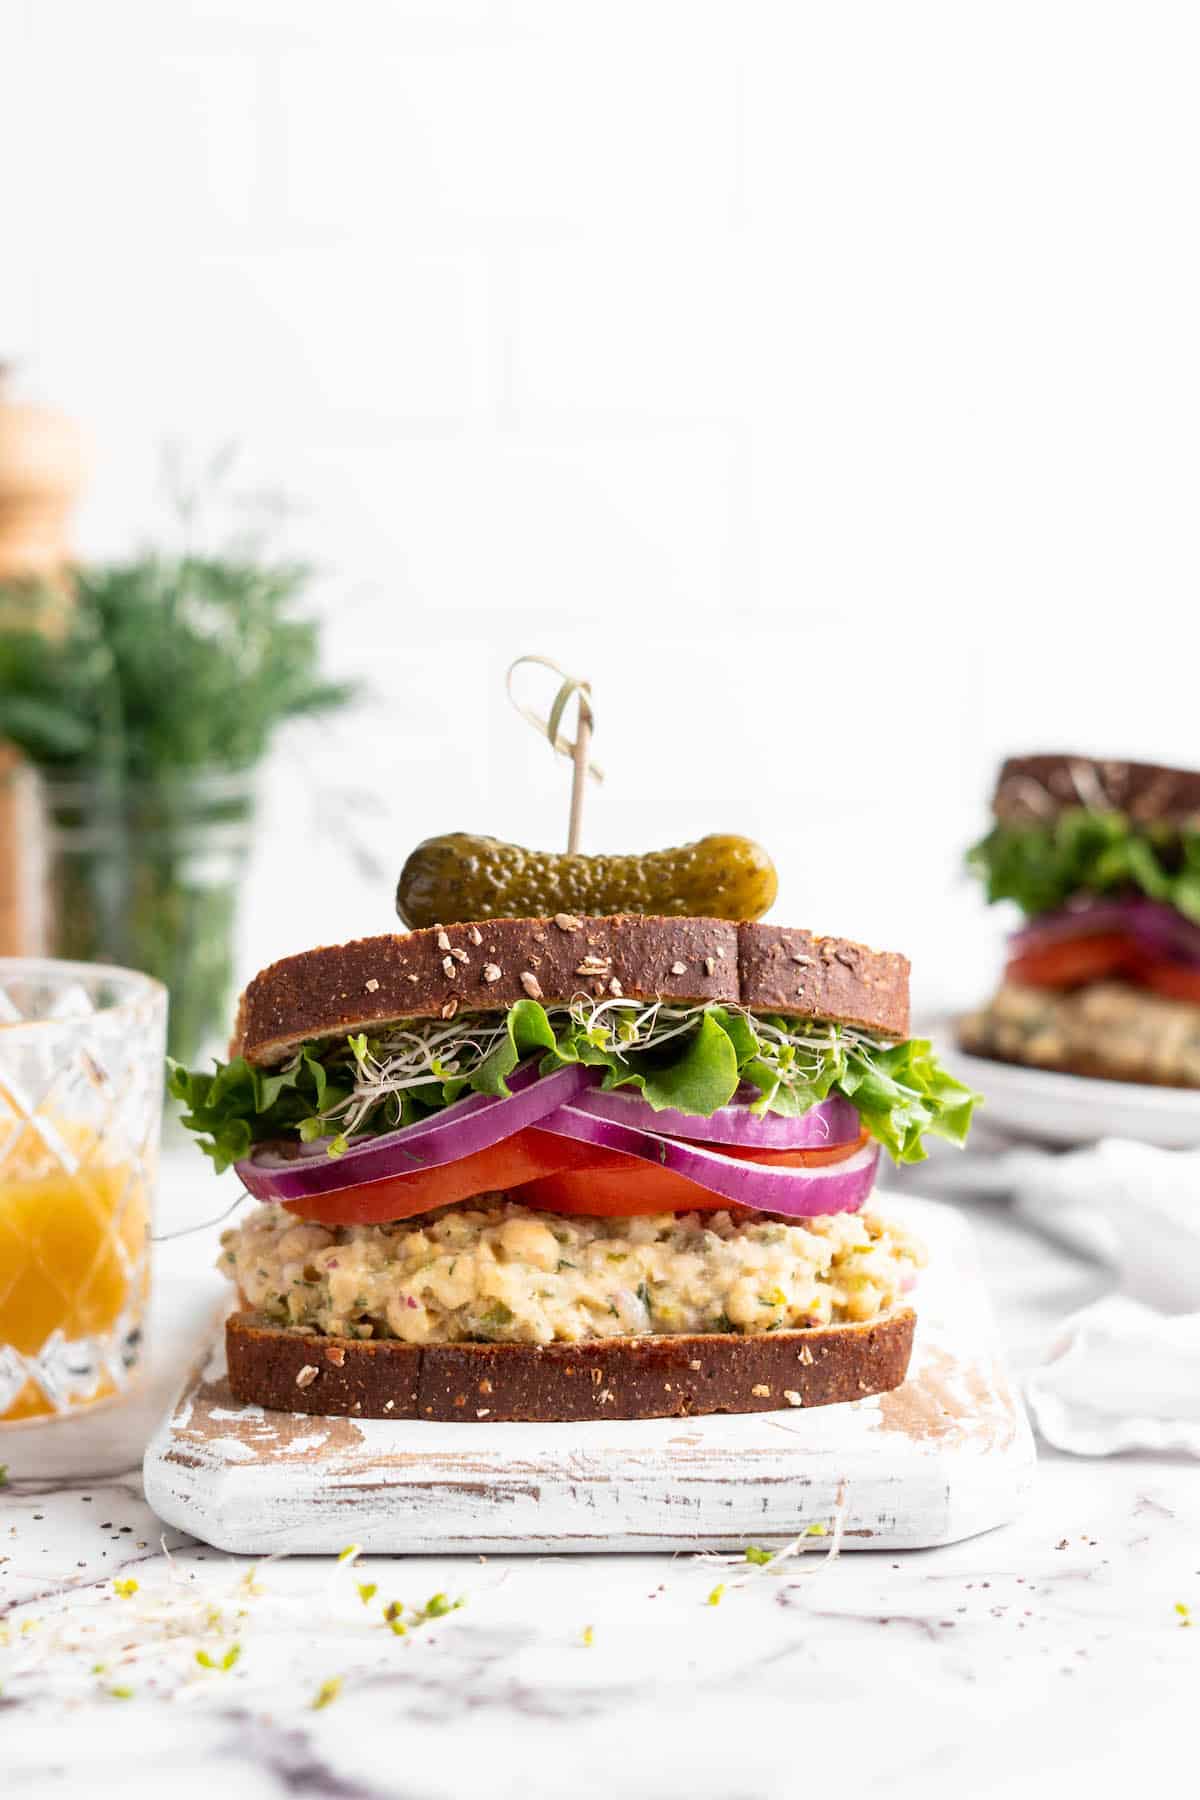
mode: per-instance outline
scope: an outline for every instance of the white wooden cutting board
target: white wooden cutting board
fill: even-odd
[[[144,1469],[147,1500],[164,1520],[223,1550],[248,1553],[336,1553],[352,1541],[372,1553],[528,1553],[726,1549],[785,1541],[845,1508],[843,1548],[896,1549],[951,1543],[1007,1522],[1016,1514],[1031,1484],[1035,1456],[1030,1429],[999,1360],[994,1324],[967,1225],[936,1202],[888,1198],[885,1204],[926,1239],[931,1259],[915,1297],[919,1323],[910,1377],[894,1393],[810,1411],[622,1422],[507,1424],[364,1421],[268,1411],[232,1400],[220,1346],[192,1376],[147,1450]]]

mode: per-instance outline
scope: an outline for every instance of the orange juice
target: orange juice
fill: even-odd
[[[0,1356],[6,1349],[33,1360],[57,1333],[66,1344],[106,1338],[120,1319],[136,1319],[147,1293],[148,1190],[143,1172],[129,1161],[106,1162],[102,1146],[67,1121],[45,1120],[47,1143],[34,1121],[0,1128]],[[0,1415],[0,1423],[53,1414],[58,1410],[37,1380],[30,1377]],[[118,1385],[100,1358],[72,1397],[72,1404],[90,1404],[115,1394]]]

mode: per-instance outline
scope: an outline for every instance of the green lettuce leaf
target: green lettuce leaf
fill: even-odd
[[[423,1062],[419,1081],[392,1090],[375,1075],[389,1055],[387,1044],[363,1036],[330,1045],[305,1044],[282,1069],[262,1072],[239,1058],[208,1075],[171,1066],[169,1090],[185,1106],[184,1121],[220,1171],[247,1154],[254,1143],[291,1136],[334,1137],[334,1149],[344,1148],[347,1114],[351,1139],[383,1133],[452,1103],[468,1090],[506,1097],[508,1077],[523,1060],[540,1052],[543,1074],[573,1063],[603,1070],[602,1088],[632,1087],[653,1107],[708,1117],[746,1088],[758,1089],[751,1110],[795,1117],[835,1093],[853,1103],[867,1129],[900,1164],[923,1160],[928,1135],[963,1144],[977,1096],[942,1069],[925,1039],[890,1046],[860,1032],[713,1006],[653,1013],[643,1036],[620,1010],[599,1014],[544,1006],[527,998],[512,1007],[502,1021],[462,1019],[462,1037],[429,1079]]]
[[[192,1072],[171,1060],[168,1066],[168,1092],[183,1105],[182,1124],[199,1137],[201,1146],[220,1173],[248,1153],[253,1143],[305,1133],[300,1129],[326,1109],[344,1101],[352,1090],[347,1076],[350,1065],[344,1046],[326,1063],[316,1045],[305,1045],[283,1068],[269,1071],[255,1068],[241,1058],[217,1066],[214,1073]]]
[[[1171,905],[1187,917],[1200,923],[1200,831],[1138,825],[1123,814],[1072,808],[1049,823],[1017,826],[998,824],[968,852],[968,867],[984,881],[989,902],[1013,899],[1029,917],[1055,909],[1080,892],[1106,894],[1130,888]]]

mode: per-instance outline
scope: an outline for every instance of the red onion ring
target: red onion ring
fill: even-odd
[[[655,1110],[643,1097],[620,1089],[605,1091],[594,1088],[571,1103],[580,1111],[601,1119],[646,1130],[659,1135],[773,1150],[828,1148],[855,1141],[861,1133],[861,1119],[849,1100],[836,1096],[814,1106],[802,1115],[793,1118],[777,1114],[754,1115],[747,1105],[729,1104],[706,1118],[671,1109]]]
[[[709,1149],[593,1116],[572,1104],[564,1104],[540,1122],[539,1129],[633,1156],[665,1168],[734,1203],[751,1209],[795,1218],[858,1210],[872,1192],[879,1155],[879,1143],[869,1142],[854,1155],[830,1167],[807,1169],[779,1168],[741,1161]]]
[[[1099,899],[1071,904],[1040,916],[1010,936],[1010,950],[1016,956],[1092,934],[1124,931],[1149,950],[1188,964],[1200,963],[1200,927],[1167,903],[1141,898]]]
[[[580,1093],[589,1081],[589,1072],[580,1065],[568,1065],[539,1079],[536,1060],[529,1061],[509,1078],[509,1097],[470,1094],[429,1118],[387,1134],[371,1138],[336,1157],[327,1155],[282,1156],[277,1145],[263,1145],[235,1165],[239,1179],[251,1195],[260,1200],[297,1201],[441,1166],[488,1148],[523,1128],[542,1123],[547,1115]]]

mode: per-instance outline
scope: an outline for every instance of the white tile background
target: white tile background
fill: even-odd
[[[1200,763],[1197,493],[1200,470],[1200,14],[1190,0],[881,0],[341,0],[0,0],[0,352],[23,362],[25,386],[86,420],[97,450],[79,541],[92,554],[125,550],[151,525],[160,444],[241,442],[246,476],[289,490],[306,509],[292,537],[319,560],[332,660],[370,680],[372,700],[350,724],[286,744],[272,763],[244,930],[245,969],[304,944],[389,926],[391,877],[418,836],[460,826],[553,843],[563,829],[567,776],[502,702],[502,669],[518,651],[540,649],[594,679],[607,784],[590,798],[590,848],[648,847],[721,828],[760,834],[782,868],[781,917],[911,950],[925,1001],[972,993],[991,974],[1000,926],[956,873],[960,848],[981,825],[993,764],[1006,748],[1071,747]],[[369,880],[314,826],[304,769],[377,798],[374,835],[387,877]]]

